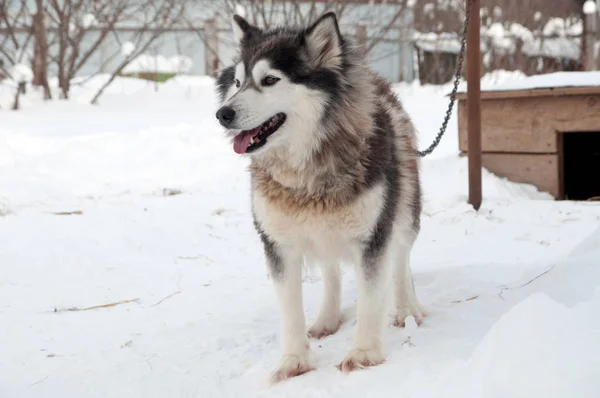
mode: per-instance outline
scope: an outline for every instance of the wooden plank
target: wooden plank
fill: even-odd
[[[558,156],[558,180],[559,188],[557,197],[560,199],[564,199],[565,193],[565,187],[564,164],[564,134],[559,133],[557,134]]]
[[[600,95],[583,96],[526,98],[481,101],[482,119],[482,151],[487,152],[534,153],[558,153],[557,132],[583,131],[600,131]],[[462,100],[458,104],[459,150],[468,152],[467,116],[466,101]]]
[[[217,26],[217,21],[214,17],[205,21],[204,30],[205,40],[204,44],[205,50],[205,73],[208,75],[216,78],[219,70],[219,36]]]
[[[467,42],[466,53],[467,61],[466,70],[467,78],[468,138],[468,173],[469,189],[468,202],[472,205],[475,210],[479,210],[482,200],[482,160],[481,137],[481,105],[480,96],[481,64],[482,60],[481,56],[480,39],[480,0],[465,0],[465,7],[470,10],[467,37]]]
[[[596,95],[600,94],[600,86],[580,86],[576,87],[567,87],[545,88],[534,89],[514,90],[490,91],[481,91],[481,100],[492,99],[504,99],[525,98],[546,97],[567,96],[590,95]],[[466,92],[461,92],[456,95],[457,99],[462,100],[467,98]]]
[[[515,182],[532,184],[542,191],[548,192],[557,199],[560,199],[559,163],[559,158],[558,154],[550,155],[528,154],[509,154],[483,153],[482,157],[483,165],[487,170],[499,176],[504,177],[511,181]]]

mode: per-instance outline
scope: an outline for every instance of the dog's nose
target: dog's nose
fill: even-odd
[[[222,126],[227,127],[231,124],[234,119],[236,114],[235,110],[228,106],[223,106],[225,107],[222,107],[217,111],[216,116]]]

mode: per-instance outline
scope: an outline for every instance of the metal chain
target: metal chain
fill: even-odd
[[[465,20],[462,35],[461,45],[455,77],[453,90],[450,95],[450,102],[442,125],[438,134],[431,145],[425,150],[416,152],[418,156],[423,157],[431,153],[438,145],[447,128],[447,127],[452,111],[456,97],[456,93],[459,85],[462,72],[462,67],[464,59],[470,13],[473,0],[469,0],[468,4],[465,11]]]

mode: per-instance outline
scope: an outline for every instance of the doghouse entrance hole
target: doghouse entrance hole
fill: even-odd
[[[587,200],[591,198],[600,199],[600,132],[569,132],[563,134],[563,154],[564,198],[568,200]]]

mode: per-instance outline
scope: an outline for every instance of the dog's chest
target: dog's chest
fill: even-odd
[[[254,191],[253,208],[255,217],[264,232],[277,243],[300,250],[307,256],[326,257],[339,257],[348,250],[348,245],[369,237],[377,221],[382,208],[384,199],[382,185],[377,185],[362,194],[349,205],[325,211],[312,208],[296,208],[292,211],[270,201],[258,191]]]

